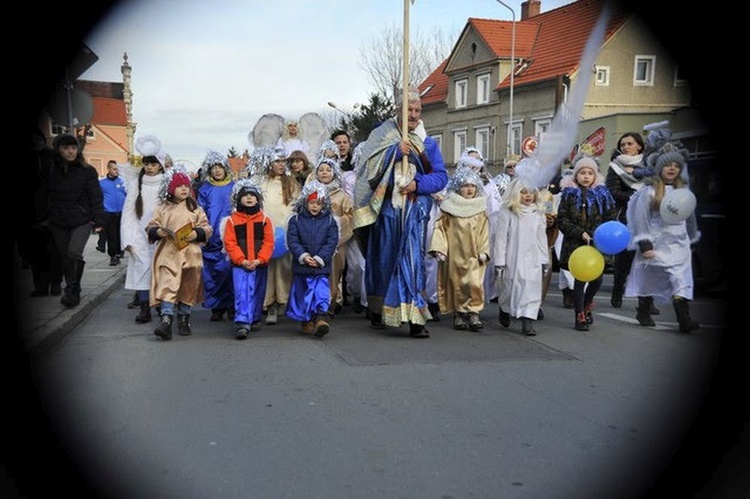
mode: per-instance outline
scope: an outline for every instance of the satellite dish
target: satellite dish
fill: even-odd
[[[71,125],[76,126],[82,126],[90,123],[93,116],[94,107],[92,98],[84,91],[77,89],[65,90],[67,89],[58,89],[53,93],[48,104],[48,112],[55,123],[67,126]],[[70,101],[67,99],[70,94]]]

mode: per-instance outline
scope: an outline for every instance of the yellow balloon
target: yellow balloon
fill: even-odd
[[[589,282],[594,280],[601,276],[604,270],[605,263],[604,258],[600,251],[592,246],[585,245],[577,248],[571,253],[568,263],[568,268],[575,279],[585,282]]]

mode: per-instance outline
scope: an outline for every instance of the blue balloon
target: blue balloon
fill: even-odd
[[[284,227],[276,227],[274,235],[274,249],[272,255],[272,259],[278,258],[282,257],[288,253],[288,248],[286,242],[286,233]]]
[[[594,233],[594,246],[602,253],[608,255],[614,255],[626,249],[631,237],[629,230],[626,225],[618,221],[609,221],[598,226]]]

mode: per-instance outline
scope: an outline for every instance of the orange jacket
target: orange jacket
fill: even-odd
[[[227,220],[223,239],[226,250],[233,265],[239,266],[245,260],[259,259],[262,265],[267,265],[271,258],[274,247],[274,228],[270,219],[261,210],[253,215],[235,211]]]

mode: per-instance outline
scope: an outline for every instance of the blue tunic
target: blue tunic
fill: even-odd
[[[233,180],[218,186],[207,179],[199,186],[196,199],[198,203],[204,210],[213,229],[213,234],[203,248],[203,271],[204,295],[203,307],[210,309],[234,309],[234,294],[231,264],[224,249],[220,227],[223,219],[231,215],[232,210],[231,201],[231,192],[234,184]]]

